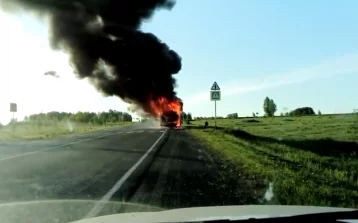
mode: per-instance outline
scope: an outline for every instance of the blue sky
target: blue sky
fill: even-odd
[[[278,112],[302,106],[310,106],[325,113],[334,113],[349,112],[358,107],[355,100],[358,93],[358,30],[356,26],[358,19],[358,1],[315,0],[315,1],[243,0],[179,0],[173,10],[169,11],[162,10],[157,12],[151,20],[142,25],[142,29],[155,34],[182,56],[183,69],[176,76],[179,86],[177,90],[178,94],[184,101],[184,110],[196,116],[212,116],[214,105],[209,99],[209,90],[214,81],[218,82],[222,90],[222,101],[218,102],[218,115],[225,116],[229,113],[238,112],[240,116],[247,116],[255,112],[262,113],[263,99],[268,96],[274,99],[278,106]],[[72,111],[97,111],[110,109],[124,110],[129,106],[115,98],[105,98],[84,80],[76,80],[68,64],[68,59],[65,54],[51,51],[48,47],[46,25],[26,16],[17,17],[0,14],[0,25],[8,28],[8,33],[0,35],[0,58],[4,63],[0,70],[1,74],[12,73],[12,77],[0,74],[0,123],[12,116],[8,111],[10,101],[19,103],[19,117],[33,113],[55,110]],[[54,79],[42,76],[46,70],[56,70],[62,78]],[[20,60],[30,65],[25,68],[13,63]],[[24,45],[20,50],[19,42]],[[19,77],[26,79],[19,82]]]
[[[179,86],[178,91],[180,95],[188,105],[184,104],[184,109],[198,115],[212,115],[213,102],[209,102],[209,90],[212,83],[216,80],[222,89],[223,96],[222,101],[218,103],[218,111],[221,116],[231,112],[237,112],[242,115],[249,115],[254,111],[262,112],[262,103],[265,96],[272,97],[276,102],[280,111],[284,108],[293,109],[299,106],[311,106],[315,109],[321,109],[323,113],[338,112],[351,112],[353,108],[358,106],[355,101],[358,90],[355,86],[358,81],[358,44],[356,24],[358,22],[357,1],[272,1],[253,1],[227,0],[223,1],[207,0],[198,1],[180,0],[172,11],[159,11],[152,20],[144,25],[143,29],[154,33],[182,56],[183,60],[183,69],[177,76]],[[199,94],[203,96],[193,102],[189,102]],[[224,95],[234,89],[240,92]],[[325,69],[319,68],[326,65]]]

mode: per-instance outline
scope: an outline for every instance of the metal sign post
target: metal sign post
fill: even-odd
[[[218,82],[214,82],[214,83],[211,88],[210,94],[210,98],[213,102],[214,100],[215,111],[215,115],[214,119],[215,125],[215,129],[217,128],[216,119],[216,101],[220,101],[221,99],[221,93],[220,88],[217,83]]]
[[[214,101],[215,107],[215,114],[214,118],[215,126],[215,130],[217,128],[216,119],[216,100]]]
[[[10,113],[11,111],[13,115],[12,122],[12,126],[13,136],[14,138],[15,126],[15,120],[14,115],[16,111],[17,113],[17,104],[15,103],[10,103]]]

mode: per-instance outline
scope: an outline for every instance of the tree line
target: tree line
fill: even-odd
[[[274,117],[277,110],[277,106],[273,99],[271,99],[268,97],[267,96],[264,100],[263,106],[264,114],[265,117]],[[283,113],[281,113],[281,116],[299,116],[312,115],[316,115],[316,114],[312,108],[310,107],[299,107],[301,108],[297,108],[289,112]],[[321,114],[321,111],[319,109],[317,115],[322,115]],[[254,118],[256,113],[253,113],[253,116]]]
[[[264,117],[274,117],[276,112],[277,112],[277,106],[274,100],[268,97],[266,97],[263,103],[263,107]],[[280,116],[299,116],[312,115],[316,115],[315,111],[310,107],[301,107],[293,110],[289,112],[281,113]],[[226,118],[231,119],[235,119],[239,118],[238,113],[231,113],[226,116]],[[257,112],[253,112],[251,117],[256,117],[260,114]],[[197,117],[197,119],[213,118],[215,117]],[[317,115],[321,115],[322,114],[320,110],[318,110]],[[221,117],[217,117],[217,119],[223,118]]]
[[[235,119],[238,118],[238,113],[231,113],[233,114],[229,114],[228,113],[227,118],[231,119]]]
[[[50,121],[70,121],[82,123],[103,124],[109,123],[124,122],[132,122],[132,116],[126,112],[122,112],[110,109],[108,112],[101,112],[97,113],[91,112],[78,112],[74,113],[62,112],[58,112],[54,111],[46,113],[35,114],[27,116],[23,120],[29,122]]]

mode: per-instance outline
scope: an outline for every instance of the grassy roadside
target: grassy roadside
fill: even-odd
[[[25,140],[34,139],[41,139],[50,138],[63,135],[78,134],[83,133],[105,129],[121,126],[130,125],[132,122],[116,123],[111,123],[103,125],[89,124],[80,123],[60,122],[53,122],[49,123],[18,123],[6,126],[0,127],[0,140],[8,140],[27,139]]]
[[[304,124],[297,120],[289,121],[288,125],[280,125],[282,118],[247,122],[243,120],[219,120],[217,125],[222,127],[215,131],[213,128],[204,128],[197,121],[188,127],[191,134],[206,145],[218,159],[241,170],[239,174],[246,173],[258,182],[270,182],[273,187],[273,197],[267,202],[272,204],[307,205],[353,207],[358,207],[358,144],[352,140],[355,134],[349,135],[351,119],[344,123],[341,119],[326,123],[318,121],[319,117],[309,117]],[[231,179],[241,179],[242,177],[237,175],[238,172],[223,168],[220,173]],[[332,134],[332,129],[326,126],[339,126],[342,131],[336,130],[336,139],[328,138],[323,136]],[[309,134],[316,131],[320,134]],[[241,121],[242,125],[236,123]]]

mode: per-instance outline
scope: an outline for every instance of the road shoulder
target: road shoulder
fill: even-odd
[[[139,203],[168,209],[175,208],[200,206],[229,205],[257,204],[264,191],[258,191],[258,185],[251,182],[242,175],[240,175],[240,171],[224,165],[222,160],[218,160],[216,156],[203,144],[192,135],[185,130],[171,130],[167,141],[160,149],[152,165],[148,168],[147,172],[137,184],[141,184],[130,199],[131,202]],[[225,171],[237,171],[236,178],[228,177]],[[263,186],[264,185],[260,185],[260,190]]]

